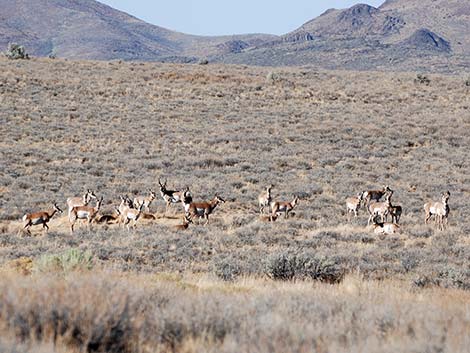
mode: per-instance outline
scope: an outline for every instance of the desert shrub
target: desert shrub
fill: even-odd
[[[71,271],[84,270],[89,270],[93,268],[93,257],[91,251],[82,251],[78,249],[70,249],[60,254],[48,254],[41,256],[36,262],[35,260],[34,269],[39,272],[62,272],[66,273]]]
[[[27,54],[25,49],[24,46],[16,44],[17,43],[10,43],[8,46],[6,53],[5,51],[5,56],[10,59],[14,60],[19,59],[29,59],[29,55]]]
[[[426,75],[422,74],[417,74],[415,81],[415,83],[427,85],[427,86],[429,85],[431,81]]]
[[[282,252],[271,256],[267,261],[265,269],[266,276],[276,280],[281,280],[304,279],[308,278],[324,282],[332,283],[336,283],[341,281],[344,275],[344,270],[334,261],[325,257],[318,257],[311,253],[304,252],[300,253]]]
[[[220,259],[216,261],[213,267],[213,271],[216,276],[221,279],[225,281],[232,281],[236,279],[241,273],[241,269],[239,264],[237,260],[232,258],[226,259]]]

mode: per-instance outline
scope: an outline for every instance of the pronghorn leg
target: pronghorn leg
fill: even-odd
[[[206,223],[203,225],[207,225],[209,222],[209,215],[207,214],[205,214],[204,217],[206,219]]]
[[[31,234],[30,231],[31,223],[32,222],[28,221],[23,228],[23,232],[24,231],[28,232],[26,233],[30,235]]]
[[[431,212],[430,214],[429,212],[425,214],[425,224],[427,224],[431,217]]]
[[[44,229],[46,233],[49,229],[48,225],[45,223],[43,223],[43,231]]]

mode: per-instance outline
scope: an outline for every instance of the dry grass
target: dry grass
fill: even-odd
[[[254,350],[252,345],[259,341],[259,351],[267,351],[274,342],[280,350],[311,350],[312,344],[319,351],[396,351],[408,346],[410,351],[464,351],[466,336],[456,334],[469,324],[445,295],[468,296],[454,289],[470,289],[469,190],[469,90],[463,77],[431,75],[429,85],[418,84],[415,73],[336,72],[314,71],[300,68],[280,69],[211,65],[203,66],[108,62],[76,62],[36,59],[25,62],[0,61],[0,262],[5,267],[34,277],[15,280],[11,277],[2,282],[18,299],[21,286],[29,291],[50,286],[62,286],[59,292],[68,293],[67,283],[77,283],[76,300],[86,303],[85,292],[118,290],[117,301],[122,304],[128,289],[117,281],[74,275],[65,283],[34,271],[34,266],[44,258],[76,249],[92,253],[94,268],[105,271],[137,273],[135,281],[140,287],[144,273],[170,273],[179,276],[217,276],[235,284],[217,284],[224,289],[205,299],[212,290],[201,290],[200,298],[183,290],[183,304],[175,303],[172,295],[178,286],[159,280],[160,294],[174,304],[178,324],[187,335],[177,339],[178,351],[217,351]],[[92,188],[105,199],[104,212],[119,203],[119,194],[145,194],[149,188],[157,189],[160,175],[168,178],[170,187],[190,186],[196,200],[210,199],[217,192],[228,201],[215,210],[208,227],[192,225],[184,232],[177,232],[170,226],[182,222],[178,211],[172,217],[162,217],[165,205],[159,198],[150,206],[157,220],[145,219],[130,233],[115,226],[94,225],[90,232],[83,226],[70,236],[66,216],[51,220],[49,234],[33,229],[33,237],[17,235],[23,213],[44,209],[55,199],[65,210],[65,199]],[[348,224],[344,200],[362,190],[376,188],[388,183],[395,191],[393,201],[404,206],[401,235],[378,237],[365,228],[367,218],[362,208],[359,218]],[[257,218],[257,195],[271,182],[275,199],[291,200],[293,193],[302,198],[290,219],[266,223]],[[423,223],[422,205],[446,190],[451,191],[449,228],[442,233]],[[332,272],[336,279],[352,273],[366,281],[359,284],[367,296],[348,301],[347,281],[339,285],[311,284],[310,279],[327,279]],[[143,342],[157,344],[146,336],[147,328],[132,326],[136,311],[130,313],[129,334],[143,335]],[[35,294],[27,305],[17,300],[3,320],[42,300]],[[391,334],[382,334],[375,324],[388,315],[392,317]],[[240,295],[240,278],[255,282],[249,292],[255,299]],[[111,321],[116,314],[100,297],[90,301],[91,307],[101,305]],[[152,290],[145,287],[137,297],[155,309]],[[275,273],[274,277],[301,280],[296,286],[266,280]],[[225,303],[230,309],[230,324],[219,315]],[[227,328],[222,340],[218,338],[213,321]],[[194,313],[199,304],[209,313],[207,321]],[[269,292],[282,287],[282,295],[278,302]],[[443,330],[453,315],[452,334]],[[363,310],[369,299],[377,300],[371,310]],[[241,318],[256,311],[259,304],[259,315],[247,320]],[[85,315],[84,329],[93,326],[91,318]],[[41,334],[46,348],[49,335]],[[401,309],[398,298],[408,303]],[[425,289],[439,286],[453,289]],[[411,324],[413,334],[404,331]],[[84,348],[84,341],[72,345]],[[424,305],[417,299],[427,297]]]
[[[60,278],[47,276],[24,278],[4,276],[0,282],[1,303],[0,319],[4,337],[15,337],[32,342],[54,342],[57,349],[65,348],[104,352],[161,352],[165,351],[194,352],[206,351],[219,352],[259,351],[264,352],[311,352],[347,352],[356,351],[377,352],[416,351],[467,352],[469,341],[467,333],[470,328],[469,292],[436,289],[415,291],[398,282],[365,282],[356,277],[349,277],[340,285],[313,284],[307,281],[292,283],[245,279],[229,284],[201,276],[182,276],[138,275],[126,276],[104,273],[92,275],[75,274]]]

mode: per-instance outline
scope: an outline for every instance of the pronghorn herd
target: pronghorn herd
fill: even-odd
[[[88,189],[82,197],[71,197],[66,200],[68,208],[68,216],[71,234],[78,220],[85,220],[89,229],[93,222],[111,224],[115,223],[125,226],[129,230],[136,227],[138,221],[142,218],[157,218],[152,214],[145,214],[143,210],[149,211],[151,203],[156,199],[157,194],[150,188],[148,196],[137,196],[133,200],[126,196],[120,196],[120,203],[111,214],[99,214],[100,208],[103,202],[103,197],[98,198],[92,190]],[[402,212],[402,206],[392,204],[392,197],[394,192],[388,185],[379,190],[362,191],[355,196],[346,199],[346,214],[349,221],[352,213],[356,219],[362,206],[366,209],[369,216],[367,224],[369,227],[372,222],[372,229],[377,234],[392,234],[400,232],[399,222]],[[205,219],[204,225],[209,224],[209,217],[219,204],[225,203],[224,199],[216,194],[212,200],[201,202],[194,202],[188,186],[181,190],[170,190],[166,189],[167,181],[162,182],[159,178],[160,194],[166,205],[165,210],[166,216],[171,204],[181,204],[184,211],[181,224],[174,226],[175,229],[182,230],[187,229],[194,219]],[[260,220],[268,222],[273,222],[283,215],[288,219],[289,213],[298,205],[299,197],[294,195],[292,201],[273,200],[272,191],[275,185],[269,185],[258,197]],[[426,225],[433,216],[436,227],[441,231],[447,226],[450,209],[448,203],[450,192],[442,194],[441,202],[428,202],[424,204],[425,218]],[[23,216],[23,230],[30,232],[29,228],[33,225],[43,225],[43,229],[47,231],[49,228],[47,224],[56,213],[63,213],[55,202],[52,210],[27,214]],[[90,204],[93,199],[96,203],[92,208]],[[387,222],[390,215],[392,222]]]
[[[380,234],[392,234],[400,232],[399,222],[402,214],[402,205],[392,205],[391,199],[394,192],[388,185],[379,190],[371,190],[358,193],[357,197],[353,197],[346,199],[347,214],[349,218],[352,212],[356,218],[361,205],[365,207],[369,214],[368,227],[371,222],[375,233]],[[448,191],[442,195],[442,202],[428,202],[423,206],[425,213],[425,224],[427,224],[431,217],[435,216],[435,223],[439,230],[443,230],[447,222],[449,211],[448,200],[450,196],[450,192]],[[387,222],[389,215],[391,218],[391,222]],[[382,197],[385,197],[385,201],[381,202]],[[380,217],[380,221],[376,220]]]

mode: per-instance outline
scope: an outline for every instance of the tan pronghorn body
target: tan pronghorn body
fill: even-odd
[[[25,214],[22,219],[24,223],[23,230],[25,230],[30,234],[29,228],[34,225],[38,225],[43,224],[43,229],[47,231],[49,228],[47,224],[58,211],[59,215],[62,211],[55,202],[53,205],[53,209],[48,211],[44,211],[33,213]]]
[[[278,219],[278,215],[276,214],[261,214],[260,216],[260,220],[263,222],[274,222]]]
[[[108,224],[114,224],[119,223],[120,219],[120,213],[116,207],[115,210],[113,213],[108,213],[97,216],[96,215],[95,222],[98,223],[103,224],[101,223]]]
[[[400,228],[398,224],[386,222],[387,223],[376,223],[373,225],[374,233],[377,234],[395,234],[400,233]]]
[[[143,205],[140,205],[138,209],[131,208],[129,207],[125,208],[122,214],[121,213],[121,218],[123,222],[124,225],[127,226],[128,232],[130,229],[130,227],[135,228],[137,223],[137,222],[141,216],[143,207]]]
[[[74,230],[74,226],[77,220],[83,219],[87,221],[88,226],[90,226],[91,222],[95,219],[101,206],[103,200],[102,196],[96,203],[95,207],[87,206],[89,205],[83,206],[77,206],[72,208],[69,215],[70,229],[72,233]]]
[[[212,213],[219,203],[224,203],[225,201],[220,196],[216,195],[211,201],[205,202],[190,202],[189,204],[185,203],[185,211],[187,210],[186,214],[188,214],[192,219],[196,217],[199,218],[205,218],[206,220],[205,226],[209,223],[209,215]]]
[[[260,214],[263,214],[266,207],[268,207],[268,214],[269,212],[269,208],[270,204],[272,201],[271,189],[275,186],[271,185],[267,187],[265,192],[261,193],[258,197],[259,207]]]
[[[448,191],[442,195],[441,202],[429,202],[424,205],[425,215],[425,225],[433,215],[435,217],[435,222],[439,229],[443,230],[447,224],[448,217],[450,210],[448,203],[450,196],[450,192]]]
[[[274,215],[278,216],[282,215],[283,212],[285,216],[285,218],[288,218],[289,213],[295,208],[299,200],[297,196],[294,196],[294,197],[293,201],[289,202],[277,201],[271,202],[271,214]]]
[[[351,213],[354,213],[354,217],[358,217],[358,211],[359,211],[363,196],[364,192],[360,192],[357,197],[351,197],[346,199],[347,215],[349,219]]]
[[[150,189],[149,191],[149,195],[147,196],[139,196],[134,198],[133,204],[135,208],[139,208],[141,204],[142,205],[143,205],[147,212],[149,212],[149,207],[150,205],[156,197],[156,193],[152,190]]]
[[[190,223],[192,223],[191,217],[190,219],[186,213],[183,217],[183,223],[178,225],[175,225],[174,228],[176,230],[184,230],[188,228]]]
[[[74,207],[82,206],[86,206],[92,200],[90,199],[95,199],[97,198],[93,191],[92,192],[89,188],[86,193],[81,197],[71,197],[66,200],[66,202],[68,207],[68,211],[69,215],[71,211]]]
[[[162,197],[166,203],[165,214],[167,213],[168,209],[172,203],[178,203],[183,201],[183,197],[186,192],[190,192],[188,187],[184,190],[179,191],[166,189],[167,181],[166,181],[162,184],[160,178],[159,180],[160,192]]]
[[[391,191],[391,190],[388,185],[382,188],[382,190],[370,190],[363,192],[362,199],[364,203],[364,206],[368,206],[372,201],[379,202],[381,198],[389,192]]]
[[[391,191],[387,193],[385,202],[371,202],[368,206],[369,215],[368,224],[369,225],[371,221],[375,221],[373,220],[378,216],[380,216],[382,222],[385,222],[387,217],[390,212],[391,202],[390,200],[393,192]]]

